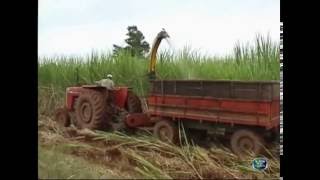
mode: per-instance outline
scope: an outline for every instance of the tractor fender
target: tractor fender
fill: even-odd
[[[68,111],[73,111],[74,109],[74,104],[76,99],[80,94],[82,90],[82,88],[80,87],[70,87],[66,89],[66,96],[65,100],[66,98],[65,107],[66,107]]]

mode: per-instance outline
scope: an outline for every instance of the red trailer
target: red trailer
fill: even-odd
[[[178,122],[182,123],[187,130],[196,130],[201,131],[209,135],[222,133],[226,137],[230,137],[231,147],[234,152],[238,154],[242,154],[248,150],[258,153],[261,151],[266,140],[273,140],[279,135],[280,117],[280,85],[279,81],[238,81],[222,80],[218,81],[190,80],[155,80],[151,82],[152,86],[150,93],[147,100],[148,106],[147,116],[140,115],[140,124],[152,123],[154,126],[153,131],[156,136],[163,140],[175,141],[178,137]],[[130,116],[133,123],[134,116]]]

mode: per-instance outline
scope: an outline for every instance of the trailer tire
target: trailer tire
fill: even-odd
[[[178,131],[177,127],[172,121],[166,120],[162,120],[160,121],[159,121],[155,124],[153,132],[154,132],[154,136],[161,140],[162,141],[172,143],[176,143],[178,139]]]
[[[231,147],[233,152],[239,156],[242,156],[249,155],[248,152],[251,152],[257,155],[261,153],[263,149],[264,144],[265,144],[263,139],[261,136],[254,132],[250,130],[245,129],[241,129],[236,131],[232,134],[230,144],[231,142]]]

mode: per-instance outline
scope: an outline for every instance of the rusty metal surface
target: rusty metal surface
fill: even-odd
[[[175,96],[171,95],[169,96],[153,95],[148,98],[149,111],[148,111],[150,115],[155,116],[185,119],[198,120],[231,124],[240,124],[245,125],[260,126],[264,127],[268,129],[279,126],[279,100],[267,101],[257,101],[243,100],[227,99],[205,98],[199,97],[179,96]]]
[[[174,95],[193,96],[197,96],[219,98],[246,99],[251,100],[271,100],[279,98],[280,90],[280,81],[237,81],[217,80],[213,81],[199,80],[154,80],[156,81],[151,81],[152,83],[151,95],[157,94],[166,95]]]
[[[148,98],[148,106],[164,106],[182,108],[186,108],[198,110],[212,110],[232,112],[245,113],[252,113],[263,114],[267,115],[270,114],[271,108],[270,103],[273,103],[270,101],[257,101],[241,100],[225,99],[205,98],[197,97],[179,96],[175,96],[171,95],[169,96],[153,95]]]
[[[123,108],[124,108],[127,98],[128,92],[128,88],[126,87],[120,87],[116,88],[116,90],[112,90],[113,94],[115,97],[115,103],[118,107]]]
[[[146,126],[151,125],[150,119],[148,115],[143,113],[131,113],[133,114],[128,114],[126,118],[125,122],[127,125],[128,126],[134,128],[132,127]]]

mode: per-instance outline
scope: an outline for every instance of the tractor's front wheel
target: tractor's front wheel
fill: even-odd
[[[71,122],[69,114],[67,109],[65,108],[59,108],[55,111],[54,118],[54,119],[60,126],[65,127],[69,127],[71,124]]]

